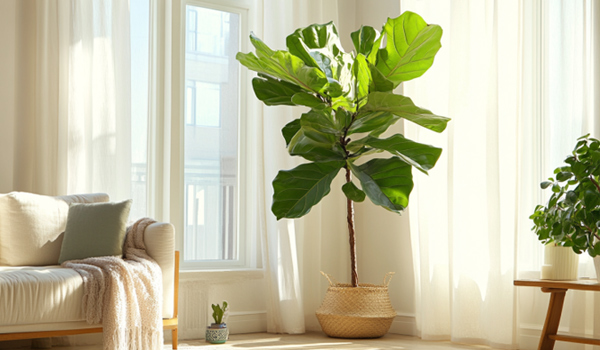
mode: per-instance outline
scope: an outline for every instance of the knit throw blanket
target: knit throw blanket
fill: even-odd
[[[86,321],[90,324],[103,324],[103,346],[105,350],[145,350],[162,349],[163,341],[162,308],[162,276],[160,267],[146,252],[145,245],[143,240],[145,228],[156,221],[148,218],[144,218],[139,220],[127,229],[124,247],[125,259],[117,257],[98,257],[64,262],[62,266],[74,269],[82,276],[84,289],[83,305]]]

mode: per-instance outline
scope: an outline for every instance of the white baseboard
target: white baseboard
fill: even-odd
[[[267,331],[267,324],[266,311],[255,311],[253,312],[235,312],[230,314],[227,323],[228,327],[230,330],[230,334],[257,333]]]
[[[523,350],[536,349],[538,348],[539,341],[541,334],[542,328],[537,325],[525,325],[521,324],[519,331],[519,338],[518,340],[519,348]],[[558,342],[556,345],[559,346]]]
[[[415,316],[411,314],[404,314],[398,313],[393,322],[390,328],[389,333],[404,335],[413,336],[417,336],[417,333]]]
[[[519,331],[519,349],[524,350],[533,350],[538,348],[543,325],[534,324],[521,324]],[[556,350],[580,350],[596,348],[596,347],[587,346],[582,344],[576,344],[568,342],[556,341],[554,348]],[[559,327],[558,332],[560,334],[570,335],[584,337],[592,337],[591,335],[572,333],[568,331],[568,328],[564,327]]]

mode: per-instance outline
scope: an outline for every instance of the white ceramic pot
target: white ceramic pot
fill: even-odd
[[[594,265],[596,273],[597,278],[595,279],[600,280],[600,256],[597,256],[593,258]]]
[[[551,243],[545,246],[544,257],[544,265],[542,266],[541,279],[556,280],[576,280],[578,277],[578,273],[579,255],[574,252],[571,247],[567,247],[557,246]]]
[[[229,333],[228,329],[224,323],[218,324],[213,323],[207,327],[205,337],[206,341],[213,344],[221,344],[226,342],[228,338]]]

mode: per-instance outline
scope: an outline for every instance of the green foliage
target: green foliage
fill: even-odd
[[[318,162],[302,164],[293,169],[279,172],[273,182],[274,192],[272,210],[278,220],[282,218],[296,218],[301,217],[310,211],[311,208],[330,192],[330,184],[344,164],[344,161],[335,161],[331,162]]]
[[[571,247],[578,254],[587,251],[590,256],[594,257],[600,254],[600,237],[599,233],[600,219],[600,141],[590,138],[588,134],[579,139],[571,155],[565,159],[566,165],[557,168],[554,172],[555,176],[540,184],[542,189],[551,189],[552,193],[546,206],[538,205],[530,218],[534,223],[533,229],[542,243],[556,242],[561,245]]]
[[[212,304],[213,313],[212,316],[215,322],[213,323],[219,324],[223,323],[223,317],[227,309],[228,305],[227,301],[223,301],[222,307],[218,304]]]
[[[412,166],[425,173],[435,166],[442,149],[412,141],[399,134],[384,138],[379,137],[392,125],[402,118],[435,132],[442,132],[450,119],[416,106],[411,99],[392,92],[400,83],[421,76],[432,65],[434,57],[441,46],[442,29],[436,25],[428,25],[418,14],[406,12],[397,18],[387,20],[380,33],[372,27],[364,26],[350,35],[356,50],[350,54],[343,51],[335,25],[331,22],[298,29],[286,38],[287,50],[274,51],[254,35],[249,36],[256,53],[238,53],[236,57],[242,65],[259,73],[252,83],[257,98],[267,105],[296,105],[308,107],[309,111],[287,124],[282,131],[290,155],[302,157],[310,162],[289,170],[281,170],[273,181],[274,191],[272,209],[277,218],[297,218],[306,214],[329,193],[332,181],[342,168],[353,173],[358,182],[347,181],[341,189],[350,201],[362,201],[367,197],[374,203],[394,212],[401,212],[408,204],[408,198],[413,187]],[[390,158],[380,158],[361,163],[360,158],[367,155],[390,153]]]

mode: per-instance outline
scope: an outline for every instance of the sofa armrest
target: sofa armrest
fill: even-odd
[[[163,280],[163,311],[162,309],[163,318],[172,318],[174,305],[174,273],[175,237],[174,226],[169,223],[156,222],[147,227],[144,236],[144,241],[148,255],[154,259],[161,268]]]

